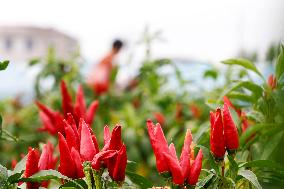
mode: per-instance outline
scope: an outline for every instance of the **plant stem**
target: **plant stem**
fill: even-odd
[[[88,187],[88,189],[93,189],[94,182],[93,173],[92,175],[92,170],[91,166],[89,162],[84,162],[84,173],[86,178],[86,182]]]
[[[98,189],[102,189],[101,173],[101,171],[98,171],[94,170],[91,172],[93,172],[93,176],[95,181],[95,188]]]
[[[222,164],[222,177],[224,177],[225,167],[225,163],[223,159]]]

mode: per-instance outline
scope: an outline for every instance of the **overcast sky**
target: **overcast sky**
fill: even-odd
[[[218,61],[235,55],[239,49],[244,48],[251,50],[256,50],[262,52],[270,42],[284,40],[284,0],[181,0],[104,0],[102,1],[90,0],[0,0],[1,4],[0,21],[0,25],[33,25],[47,27],[53,27],[69,34],[77,38],[80,42],[82,53],[89,61],[97,61],[107,50],[112,39],[116,37],[124,38],[128,43],[128,49],[125,50],[125,54],[133,53],[140,54],[132,49],[133,45],[139,38],[146,25],[149,25],[152,31],[161,30],[165,42],[154,45],[153,52],[155,56],[160,56],[190,58]]]

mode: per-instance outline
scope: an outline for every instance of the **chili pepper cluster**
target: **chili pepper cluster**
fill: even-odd
[[[151,120],[147,120],[147,127],[150,140],[156,159],[156,164],[158,172],[163,175],[170,173],[172,182],[177,185],[192,185],[192,186],[196,184],[201,171],[203,154],[201,149],[199,150],[198,155],[194,159],[194,144],[193,146],[191,131],[187,130],[180,158],[177,157],[176,150],[174,145],[172,142],[169,147],[160,124],[158,123],[155,125]]]
[[[78,124],[80,119],[83,118],[87,124],[91,125],[94,119],[95,115],[98,105],[99,104],[97,100],[95,100],[91,103],[89,107],[87,108],[82,87],[83,86],[79,86],[76,96],[76,99],[74,105],[73,105],[71,96],[67,89],[66,84],[62,79],[61,84],[62,107],[61,112],[62,110],[63,114],[59,111],[55,111],[51,109],[39,102],[35,102],[40,110],[40,116],[43,126],[40,130],[41,131],[46,131],[53,135],[55,135],[59,132],[63,134],[65,133],[65,130],[63,120],[68,118],[68,113],[71,113],[73,117],[75,120],[76,124]]]
[[[44,126],[39,130],[43,131],[47,131],[52,135],[58,134],[58,141],[59,157],[60,158],[54,156],[54,146],[49,142],[44,145],[41,156],[38,149],[29,148],[24,175],[27,178],[42,170],[56,169],[56,165],[59,158],[58,171],[62,174],[70,178],[75,179],[86,177],[83,164],[88,161],[92,168],[97,174],[101,175],[106,168],[111,179],[119,183],[124,181],[127,162],[127,156],[126,147],[121,138],[121,126],[117,124],[111,133],[108,126],[104,126],[104,146],[100,150],[96,136],[90,126],[92,124],[98,105],[98,101],[93,101],[87,110],[83,90],[81,86],[79,86],[76,96],[75,104],[73,105],[71,96],[67,89],[65,82],[61,81],[62,107],[62,113],[51,109],[39,102],[36,103],[40,110],[40,117]],[[27,182],[27,189],[36,189],[40,187],[47,187],[49,182],[37,183]]]
[[[217,108],[215,112],[210,112],[210,122],[211,126],[210,139],[210,149],[216,160],[223,160],[226,150],[230,153],[234,153],[239,147],[239,140],[237,128],[233,120],[228,106],[226,102],[226,100],[223,107],[224,108]]]

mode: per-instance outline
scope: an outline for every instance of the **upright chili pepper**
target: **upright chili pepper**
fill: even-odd
[[[167,143],[161,127],[159,124],[154,125],[152,121],[148,119],[147,123],[148,131],[150,137],[150,141],[156,158],[156,162],[157,168],[159,173],[169,172],[172,178],[172,182],[176,185],[183,186],[188,179],[190,178],[193,180],[189,183],[196,184],[201,170],[202,160],[202,153],[200,151],[196,161],[194,157],[192,146],[192,138],[191,131],[188,129],[185,136],[184,143],[180,157],[180,159],[178,159],[175,148],[174,144],[172,142],[168,148]],[[191,160],[194,161],[193,166],[193,170],[191,170]]]
[[[59,132],[65,135],[65,130],[63,122],[64,117],[67,121],[70,117],[71,114],[74,119],[76,124],[78,125],[81,118],[83,118],[87,124],[92,125],[93,120],[97,109],[98,107],[98,101],[96,100],[92,102],[88,108],[87,107],[85,101],[84,94],[82,86],[79,86],[76,96],[75,104],[73,106],[71,96],[67,89],[66,83],[62,80],[61,83],[62,106],[61,110],[63,114],[58,111],[54,111],[39,102],[36,102],[36,104],[40,110],[40,117],[43,124],[43,127],[39,130],[43,131],[47,131],[51,134],[54,135],[58,133]],[[72,123],[71,126],[73,126]]]
[[[72,103],[72,98],[67,89],[66,83],[62,80],[61,83],[60,88],[61,86],[62,102],[62,107],[63,113],[66,117],[68,112],[69,113],[74,114],[74,109]]]
[[[26,168],[24,173],[24,177],[29,177],[33,175],[42,170],[54,169],[57,161],[57,159],[53,154],[54,149],[53,145],[49,142],[43,146],[43,149],[41,155],[38,149],[31,148],[30,147],[27,155]],[[40,186],[48,188],[47,187],[49,183],[48,181],[43,181],[45,182],[37,183],[27,182],[27,189],[38,189]]]
[[[190,171],[190,173],[187,179],[188,184],[192,185],[192,186],[196,185],[197,182],[201,171],[202,166],[202,162],[203,154],[201,149],[200,149],[197,156],[192,165]]]
[[[224,131],[225,145],[228,152],[238,149],[239,145],[239,141],[238,132],[234,122],[230,113],[230,111],[227,104],[225,103],[224,102],[223,111],[223,119]]]
[[[160,124],[157,123],[156,125],[150,120],[148,120],[147,123],[147,127],[150,140],[156,159],[156,163],[157,169],[159,173],[169,172],[170,169],[169,168],[165,160],[165,158],[163,154],[164,153],[168,151],[168,146],[167,141],[165,137],[162,129]]]
[[[217,108],[215,114],[214,112],[210,112],[210,122],[211,126],[210,137],[210,147],[211,151],[215,157],[216,160],[222,160],[224,159],[225,151],[225,144],[223,130],[223,126],[221,110],[220,108]]]
[[[117,152],[117,156],[116,157],[114,169],[113,173],[112,178],[114,181],[121,182],[125,180],[125,170],[126,172],[127,159],[126,146],[124,144],[120,147],[122,148]]]
[[[272,74],[270,75],[269,76],[267,82],[269,87],[273,90],[277,87],[277,81],[276,77]]]

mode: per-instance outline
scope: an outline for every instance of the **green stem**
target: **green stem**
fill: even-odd
[[[102,173],[103,172],[94,170],[92,171],[95,182],[95,185],[96,189],[102,189],[102,185],[103,186],[101,178]]]
[[[85,163],[84,168],[84,172],[86,179],[86,184],[87,182],[88,189],[93,189],[93,178],[91,166],[86,162]]]
[[[224,177],[225,167],[225,163],[223,159],[222,164],[222,177]]]

